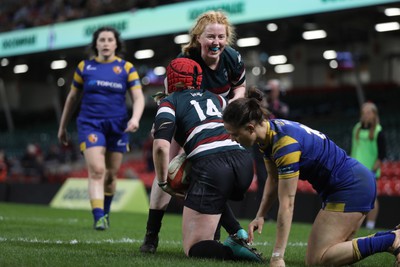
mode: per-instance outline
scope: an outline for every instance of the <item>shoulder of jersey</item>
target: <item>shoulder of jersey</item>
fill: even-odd
[[[232,57],[238,57],[236,56],[240,53],[238,51],[231,47],[230,46],[226,46],[224,50],[225,52],[226,50],[226,54]]]

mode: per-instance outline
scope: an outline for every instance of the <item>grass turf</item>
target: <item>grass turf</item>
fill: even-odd
[[[166,214],[164,218],[157,253],[153,255],[143,254],[139,252],[145,231],[147,214],[119,213],[112,213],[110,218],[111,222],[111,228],[105,231],[97,231],[93,230],[91,211],[55,209],[46,206],[0,203],[0,266],[4,267],[13,266],[55,266],[59,267],[66,266],[157,266],[161,267],[172,266],[257,266],[268,265],[268,263],[261,264],[244,262],[224,262],[209,260],[189,259],[183,253],[181,241],[181,215]],[[308,236],[311,228],[310,224],[293,223],[285,258],[287,266],[304,266],[304,258]],[[256,234],[255,247],[268,258],[271,253],[275,235],[275,222],[267,222],[261,235]],[[380,253],[369,257],[352,266],[391,266],[394,262],[394,257],[388,253]],[[357,236],[364,236],[372,232],[361,229]],[[240,220],[243,227],[247,228],[249,220]],[[222,239],[226,238],[226,233],[222,230]]]

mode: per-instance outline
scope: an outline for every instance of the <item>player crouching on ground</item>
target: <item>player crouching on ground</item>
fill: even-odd
[[[190,257],[207,258],[226,260],[241,260],[262,261],[262,257],[242,240],[230,235],[223,245],[214,240],[214,235],[219,221],[228,199],[241,201],[253,178],[252,167],[252,158],[248,151],[235,142],[231,140],[224,127],[222,120],[222,107],[226,106],[226,100],[222,97],[200,88],[202,77],[202,70],[199,64],[192,60],[185,58],[177,58],[172,61],[167,68],[167,80],[168,92],[174,92],[161,101],[155,119],[153,152],[154,164],[159,186],[166,192],[174,196],[178,196],[169,185],[167,179],[168,172],[170,143],[173,137],[184,150],[192,166],[189,179],[190,184],[185,196],[183,214],[183,246],[185,254]]]
[[[341,266],[354,263],[378,252],[392,252],[396,257],[396,262],[399,266],[400,254],[400,230],[391,230],[364,237],[354,238],[357,231],[364,220],[366,215],[373,207],[376,195],[376,183],[371,171],[347,154],[324,134],[297,122],[279,119],[269,119],[268,111],[263,108],[260,102],[262,94],[252,94],[251,98],[239,99],[231,102],[224,112],[223,117],[225,127],[233,139],[237,141],[244,146],[253,146],[256,142],[264,154],[268,176],[264,190],[264,194],[255,219],[249,225],[250,242],[254,239],[254,231],[261,233],[264,225],[264,217],[270,209],[275,201],[279,202],[276,227],[276,238],[270,263],[270,267],[285,267],[284,257],[291,227],[292,221],[297,184],[299,179],[308,181],[322,198],[322,207],[314,221],[308,242],[305,262],[307,266]]]

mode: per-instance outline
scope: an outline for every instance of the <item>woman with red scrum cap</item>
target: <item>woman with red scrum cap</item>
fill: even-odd
[[[240,53],[230,46],[233,44],[236,35],[233,27],[228,18],[223,12],[211,10],[199,15],[193,27],[190,31],[190,42],[182,47],[182,52],[176,57],[181,58],[188,58],[197,62],[201,67],[203,71],[202,80],[200,87],[213,93],[227,98],[229,102],[245,96],[245,68]],[[144,242],[140,248],[141,252],[155,253],[158,245],[158,234],[160,230],[163,216],[171,197],[160,190],[155,181],[152,186],[150,197],[150,206]],[[248,239],[248,234],[240,225],[229,206],[227,206],[221,218],[221,224],[226,230],[231,235],[235,234],[241,238]],[[179,148],[173,140],[171,147],[170,159],[174,158],[180,152]],[[166,94],[173,93],[173,89],[166,87]],[[217,241],[220,237],[220,232],[218,228],[215,237]],[[156,101],[158,102],[165,94],[158,94]]]
[[[167,84],[168,92],[172,93],[173,92],[180,91],[186,88],[192,89],[199,89],[202,81],[202,70],[199,64],[189,59],[183,58],[181,59],[173,60],[169,65],[167,69]]]
[[[162,100],[160,104],[155,118],[153,151],[154,163],[158,185],[166,192],[174,195],[175,193],[168,185],[167,179],[170,145],[173,137],[184,150],[192,166],[190,174],[190,185],[185,196],[183,214],[183,245],[185,254],[190,257],[211,258],[226,260],[246,260],[261,261],[261,257],[238,238],[231,237],[223,244],[214,240],[214,234],[227,201],[232,200],[241,200],[250,185],[253,176],[252,169],[252,158],[247,150],[231,140],[224,127],[222,120],[222,109],[226,104],[226,100],[222,97],[200,88],[202,77],[202,70],[199,64],[192,60],[185,58],[177,58],[171,62],[167,68],[167,86],[173,93]]]

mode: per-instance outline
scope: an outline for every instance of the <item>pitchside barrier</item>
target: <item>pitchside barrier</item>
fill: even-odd
[[[116,192],[113,198],[112,207],[113,212],[119,211],[141,213],[148,213],[149,206],[147,193],[146,192],[145,187],[142,181],[138,179],[133,180],[129,179],[118,179]],[[80,178],[68,178],[50,202],[50,206],[54,208],[80,209],[87,210],[91,209],[88,193],[88,180]]]

